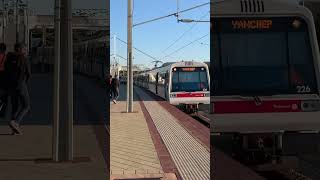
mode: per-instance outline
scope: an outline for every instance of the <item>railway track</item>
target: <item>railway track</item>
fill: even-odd
[[[292,169],[288,169],[290,170],[282,170],[276,171],[285,178],[289,180],[312,180],[312,179]]]
[[[274,179],[281,180],[311,180],[316,179],[314,180],[320,179],[320,169],[315,167],[310,163],[306,160],[299,159],[299,162],[302,162],[303,166],[307,169],[313,172],[309,172],[312,174],[313,178],[311,178],[291,168],[286,168],[288,169],[282,168],[275,169],[268,171],[262,171],[256,170],[254,167],[250,168],[254,170],[260,175],[268,180],[276,180]],[[207,116],[203,115],[206,113],[203,111],[199,111],[198,113],[190,114],[191,117],[200,122],[204,125],[210,128],[210,120]]]
[[[190,116],[204,125],[209,128],[210,128],[210,119],[207,118],[198,114],[199,113],[193,113],[195,114],[191,114]]]
[[[279,170],[269,171],[261,172],[257,171],[257,173],[268,180],[275,180],[273,179],[282,180],[313,180],[312,178],[308,177],[297,171],[293,169],[289,169],[283,170],[277,169]]]

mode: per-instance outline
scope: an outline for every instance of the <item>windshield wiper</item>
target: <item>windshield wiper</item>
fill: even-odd
[[[255,96],[253,97],[256,105],[258,106],[262,104],[261,98],[259,96]]]
[[[253,96],[244,95],[240,95],[240,98],[245,99],[252,99],[258,107],[260,105],[262,104],[262,101],[260,97],[258,96],[253,95]]]

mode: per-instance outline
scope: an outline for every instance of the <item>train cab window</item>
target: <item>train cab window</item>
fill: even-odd
[[[317,89],[314,66],[308,27],[304,19],[297,17],[283,17],[281,18],[217,18],[215,22],[214,36],[212,40],[214,50],[213,57],[216,61],[213,65],[215,70],[213,77],[215,95],[232,95],[245,94],[249,95],[282,94],[289,94],[316,93]],[[247,26],[249,21],[260,22],[272,22],[264,25],[251,27]]]
[[[312,82],[315,82],[314,76],[315,77],[313,65],[313,61],[311,53],[307,53],[311,50],[308,49],[308,41],[306,41],[308,34],[304,32],[291,32],[288,34],[289,38],[289,49],[290,63],[291,65],[290,70],[291,76],[291,82],[293,86],[312,86],[313,89],[315,89],[315,84]]]
[[[182,92],[203,91],[207,91],[209,90],[209,86],[208,81],[207,72],[205,68],[201,67],[202,68],[173,68],[172,77],[172,84],[171,91],[174,92]]]
[[[285,71],[287,61],[285,45],[286,43],[283,33],[269,33],[267,34],[249,34],[240,36],[237,34],[225,34],[221,37],[222,57],[221,59],[224,72],[225,85],[230,88],[237,87],[245,87],[249,89],[261,88],[262,86],[266,87],[271,87],[288,86],[287,80],[289,75]],[[248,47],[255,47],[253,51],[248,52]],[[230,48],[231,44],[238,48]],[[269,76],[269,79],[264,77]],[[249,81],[245,81],[246,78]]]

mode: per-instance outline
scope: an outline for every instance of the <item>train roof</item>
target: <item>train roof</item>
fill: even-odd
[[[162,66],[158,68],[150,70],[145,71],[141,73],[140,72],[140,76],[142,74],[155,74],[159,72],[161,73],[162,72],[167,72],[167,70],[172,68],[175,67],[179,67],[179,66],[183,67],[187,65],[185,64],[192,63],[192,65],[197,66],[205,66],[203,65],[209,66],[206,63],[194,61],[183,61],[181,62],[174,62],[176,63],[171,62],[166,64],[168,65],[164,66],[165,64]]]
[[[163,63],[161,67],[169,66],[170,65],[175,63],[177,62],[166,62],[164,63]]]
[[[231,15],[233,16],[258,15],[302,15],[302,14],[308,17],[312,16],[310,11],[306,8],[300,5],[300,2],[297,0],[218,0],[211,2],[211,12],[212,10],[211,16],[215,17]]]
[[[305,0],[304,2],[304,6],[308,8],[312,13],[314,17],[315,20],[319,18],[320,10],[320,1],[318,0]]]

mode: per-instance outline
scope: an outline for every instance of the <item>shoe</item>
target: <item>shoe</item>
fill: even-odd
[[[18,133],[12,130],[12,131],[11,135],[15,135],[15,136],[19,135],[23,135],[23,133],[22,132]]]
[[[19,125],[16,121],[12,120],[13,121],[10,121],[9,125],[12,130],[15,134],[22,134],[21,130],[20,129]]]
[[[116,104],[116,100],[113,100],[113,103]]]

